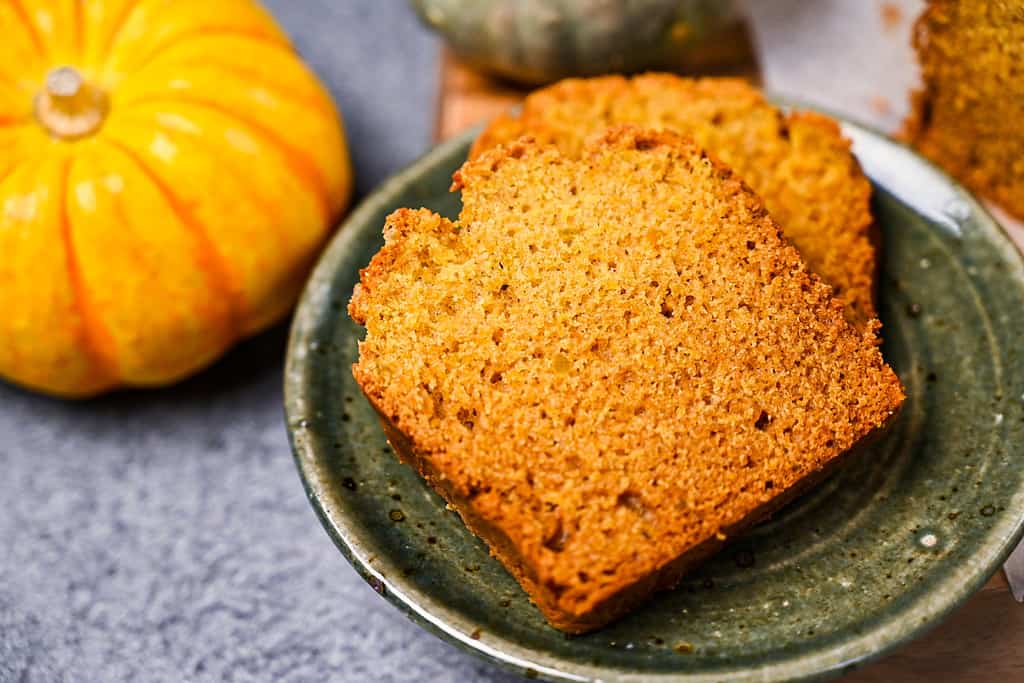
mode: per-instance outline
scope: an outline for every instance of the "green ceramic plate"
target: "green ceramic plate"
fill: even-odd
[[[434,634],[526,675],[561,681],[769,681],[820,677],[853,668],[931,627],[993,575],[1019,537],[1024,510],[1024,348],[1024,264],[1006,235],[970,195],[908,149],[862,127],[847,123],[844,128],[875,187],[874,209],[884,240],[879,292],[886,356],[906,385],[908,399],[897,426],[873,451],[732,545],[678,587],[613,625],[586,636],[568,638],[548,626],[514,581],[410,469],[397,462],[350,373],[362,330],[347,318],[346,306],[360,269],[380,247],[384,217],[395,208],[425,206],[453,218],[459,211],[459,197],[448,193],[450,177],[466,157],[471,133],[441,146],[385,184],[351,215],[316,268],[294,320],[286,372],[286,413],[295,456],[311,502],[340,550],[377,591]]]

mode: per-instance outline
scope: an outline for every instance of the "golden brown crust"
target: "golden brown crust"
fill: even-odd
[[[615,124],[633,124],[648,128],[671,129],[691,137],[731,167],[759,194],[787,237],[796,245],[813,271],[834,287],[835,295],[847,302],[847,319],[864,329],[875,316],[874,281],[876,266],[876,242],[872,240],[871,188],[835,121],[817,113],[798,112],[785,115],[768,103],[760,92],[742,80],[730,78],[689,79],[667,74],[650,73],[630,78],[611,76],[588,79],[568,79],[528,95],[519,114],[499,116],[484,130],[471,149],[472,158],[497,145],[528,135],[559,146],[564,153],[577,154],[587,137]]]
[[[966,0],[932,0],[915,24],[913,42],[921,67],[924,88],[912,95],[912,113],[904,124],[903,137],[972,190],[999,203],[1015,216],[1024,219],[1024,138],[1020,123],[1024,118],[1024,81],[1017,70],[1024,61],[1024,14],[1019,2]]]
[[[858,331],[845,322],[842,305],[806,267],[755,195],[730,170],[675,134],[615,127],[592,141],[574,159],[527,139],[489,151],[466,163],[454,179],[463,192],[463,211],[457,224],[423,210],[400,210],[388,218],[384,247],[364,270],[349,307],[352,317],[368,327],[353,374],[381,417],[396,450],[448,500],[522,584],[554,626],[574,633],[596,628],[680,577],[729,535],[764,516],[890,418],[902,402],[902,388],[874,345],[874,328]]]
[[[474,142],[470,150],[469,158],[472,159],[480,156],[486,151],[499,145],[507,143],[525,136],[521,119],[505,113],[498,116],[491,121]]]

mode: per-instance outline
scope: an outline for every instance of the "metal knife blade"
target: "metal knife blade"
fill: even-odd
[[[1004,566],[1004,571],[1011,589],[1011,592],[1015,600],[1019,602],[1024,602],[1024,541],[1014,549]]]

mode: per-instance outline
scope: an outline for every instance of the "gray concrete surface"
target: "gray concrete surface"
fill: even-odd
[[[0,384],[0,681],[7,683],[151,681],[517,681],[438,640],[413,625],[362,582],[330,542],[305,499],[290,455],[283,424],[280,386],[285,333],[279,329],[241,347],[213,369],[177,388],[154,392],[125,393],[78,405],[53,401]],[[426,149],[432,122],[436,46],[400,0],[269,0],[269,4],[336,97],[347,120],[361,194]]]

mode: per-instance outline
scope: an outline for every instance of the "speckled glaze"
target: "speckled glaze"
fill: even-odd
[[[882,441],[827,482],[736,542],[677,587],[613,625],[588,635],[569,638],[549,627],[515,582],[412,470],[398,463],[350,372],[362,331],[344,312],[359,271],[381,245],[383,217],[395,208],[426,206],[453,218],[459,211],[459,198],[447,192],[450,176],[465,158],[473,132],[443,145],[385,184],[350,217],[317,267],[295,318],[286,371],[286,414],[296,459],[310,499],[333,540],[372,587],[429,630],[458,645],[532,677],[561,681],[771,681],[827,677],[853,668],[933,626],[985,582],[1019,539],[1024,515],[1024,356],[1024,264],[1003,231],[966,192],[909,150],[857,125],[843,126],[876,190],[874,207],[883,238],[879,298],[885,338],[884,353],[906,385],[908,400],[897,424]]]

